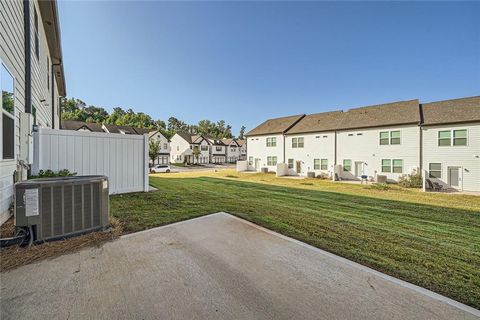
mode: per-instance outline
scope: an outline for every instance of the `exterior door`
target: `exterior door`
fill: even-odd
[[[299,174],[301,173],[301,161],[296,161],[296,173]]]
[[[448,167],[448,184],[452,187],[458,190],[460,190],[462,189],[461,182],[461,172],[460,167]]]
[[[355,162],[355,175],[356,177],[360,177],[363,173],[363,162]]]
[[[258,159],[255,159],[255,169],[258,170],[260,169],[260,159],[256,158]]]

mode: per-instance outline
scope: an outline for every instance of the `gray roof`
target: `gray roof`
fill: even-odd
[[[341,122],[343,118],[343,111],[334,111],[332,112],[327,112],[308,115],[301,119],[297,124],[287,131],[287,134],[305,133],[312,132],[317,132],[337,130],[341,127]]]
[[[300,115],[296,115],[278,118],[272,119],[267,120],[258,126],[247,133],[246,136],[250,136],[270,134],[280,134],[285,132],[289,129],[305,116],[304,114]]]
[[[154,131],[154,129],[138,128],[129,126],[118,125],[108,124],[104,124],[104,125],[110,133],[119,133],[130,134],[141,135],[151,132],[149,131]]]
[[[338,130],[345,129],[364,128],[409,124],[419,124],[421,120],[420,115],[418,98],[413,100],[401,101],[397,102],[375,105],[351,109],[345,112],[343,112],[341,121],[339,124]]]
[[[63,130],[72,130],[76,131],[80,129],[85,129],[89,130],[93,132],[104,132],[103,128],[102,130],[102,125],[98,123],[89,123],[80,121],[68,120],[61,120],[61,123],[60,128]]]
[[[202,140],[205,140],[210,143],[210,142],[201,135],[188,133],[186,132],[175,132],[186,141],[191,144],[200,144]]]
[[[441,101],[422,104],[424,125],[431,125],[455,123],[476,122],[480,121],[480,96],[474,96],[476,97],[471,97]]]

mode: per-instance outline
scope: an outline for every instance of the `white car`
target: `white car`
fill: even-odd
[[[154,165],[154,166],[150,168],[150,173],[169,173],[170,171],[170,166],[168,165]]]

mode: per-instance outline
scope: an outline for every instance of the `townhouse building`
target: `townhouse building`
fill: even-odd
[[[170,143],[170,158],[171,162],[176,163],[199,164],[208,164],[210,161],[210,147],[211,143],[206,138],[201,135],[186,133],[182,132],[178,132],[171,138]],[[199,151],[197,156],[194,155],[194,149]]]
[[[421,104],[424,119],[421,127],[422,141],[422,168],[428,172],[428,178],[442,185],[446,188],[453,188],[458,190],[475,191],[480,191],[480,97],[473,97],[469,98],[457,99]]]
[[[480,191],[480,96],[421,104],[418,100],[410,100],[350,109],[346,111],[336,111],[300,116],[294,116],[268,120],[247,133],[248,143],[248,170],[258,170],[265,167],[270,171],[276,171],[278,163],[288,164],[286,174],[306,176],[308,172],[314,172],[316,176],[322,175],[344,180],[369,179],[375,180],[379,175],[386,176],[388,182],[396,182],[402,175],[420,172],[447,188],[469,191]]]
[[[161,164],[161,165],[170,163],[170,143],[168,139],[158,130],[154,131],[152,131],[148,133],[148,135],[149,141],[153,141],[159,144],[159,151],[156,160],[152,162],[150,161],[152,165],[154,165]]]
[[[0,83],[2,94],[0,102],[0,121],[1,125],[0,136],[0,224],[10,216],[9,209],[12,203],[14,186],[14,182],[26,179],[29,166],[33,162],[31,133],[34,125],[40,127],[59,128],[60,98],[66,94],[57,5],[56,0],[37,1],[12,0],[0,2]]]
[[[248,146],[247,152],[248,160],[248,169],[253,170],[260,171],[261,168],[268,168],[269,171],[276,171],[277,163],[285,163],[286,159],[285,154],[285,133],[305,116],[304,114],[300,115],[297,115],[267,120],[246,134]]]
[[[210,145],[209,149],[210,153],[209,162],[211,163],[218,164],[222,164],[226,162],[226,157],[227,147],[223,140],[209,137],[206,137]]]
[[[241,153],[240,155],[241,149],[241,148],[237,140],[235,139],[222,139],[222,141],[226,147],[226,154],[225,152],[226,157],[226,161],[229,163],[234,163],[240,159]]]

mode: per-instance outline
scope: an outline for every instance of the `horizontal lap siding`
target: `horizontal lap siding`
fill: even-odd
[[[24,77],[25,71],[23,10],[23,1],[19,0],[0,1],[0,58],[2,62],[12,74],[15,79],[15,117],[15,155],[19,154],[19,114],[24,111],[25,91],[25,82]],[[0,224],[9,216],[8,209],[12,201],[13,191],[13,174],[16,169],[16,160],[0,160]]]
[[[55,171],[66,169],[79,175],[106,175],[109,179],[110,193],[120,193],[144,191],[145,179],[148,179],[145,164],[145,159],[144,136],[101,133],[96,133],[60,130],[40,129],[35,138],[36,143],[35,152],[38,156],[39,160],[32,169],[32,174],[37,174],[39,170],[49,169]]]
[[[429,171],[429,163],[441,163],[442,167],[442,175],[441,182],[446,185],[448,183],[447,176],[448,166],[458,166],[463,167],[463,190],[468,191],[480,191],[480,123],[475,124],[442,126],[428,126],[423,128],[423,169]],[[455,130],[458,129],[467,129],[467,146],[438,146],[438,132],[444,130]]]
[[[271,134],[273,135],[258,136],[254,136],[248,137],[248,141],[247,160],[251,157],[254,159],[252,165],[253,166],[255,165],[255,159],[260,159],[260,167],[267,167],[269,171],[276,171],[276,166],[267,166],[267,156],[277,156],[277,163],[283,163],[283,140],[284,138],[282,134]],[[266,139],[276,137],[276,147],[266,147]],[[249,167],[252,171],[253,167]]]
[[[347,178],[354,178],[355,170],[355,162],[365,162],[364,174],[374,177],[377,174],[382,175],[386,175],[388,179],[397,180],[403,174],[410,174],[415,169],[419,169],[420,165],[420,135],[418,126],[413,125],[411,126],[402,126],[360,129],[356,130],[341,131],[337,133],[337,164],[342,165],[345,158],[351,160],[352,168],[350,172],[342,172],[342,177]],[[399,159],[403,160],[403,173],[382,173],[381,163],[382,159]],[[379,138],[381,131],[400,131],[401,142],[400,145],[380,145]]]

